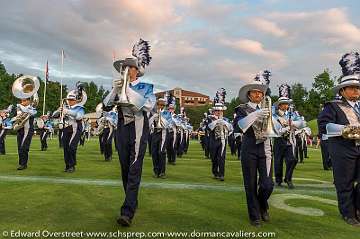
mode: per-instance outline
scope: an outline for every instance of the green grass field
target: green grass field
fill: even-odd
[[[167,165],[167,179],[156,179],[152,177],[152,163],[149,154],[145,157],[139,206],[131,228],[123,228],[117,225],[116,220],[123,198],[123,192],[120,179],[120,168],[116,153],[112,162],[105,162],[99,152],[98,141],[94,138],[78,149],[78,163],[77,170],[74,174],[63,173],[64,166],[62,152],[58,147],[56,139],[49,141],[49,150],[41,153],[39,138],[34,136],[31,148],[28,169],[23,171],[16,171],[17,159],[15,137],[9,135],[6,142],[7,156],[0,156],[0,233],[13,230],[30,231],[44,230],[60,232],[64,231],[109,232],[123,231],[130,232],[194,232],[236,232],[240,231],[259,232],[276,232],[276,238],[359,238],[360,230],[344,223],[338,213],[335,190],[332,184],[332,172],[322,170],[319,149],[309,149],[309,159],[298,165],[294,175],[296,189],[276,188],[272,196],[270,209],[271,221],[258,229],[249,225],[240,162],[234,157],[227,155],[225,182],[214,181],[211,177],[209,160],[205,160],[199,143],[195,141],[191,142],[188,154],[178,160],[176,166]],[[284,203],[280,198],[287,198]]]

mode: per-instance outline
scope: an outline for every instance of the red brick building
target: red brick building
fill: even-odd
[[[174,88],[173,90],[169,90],[168,92],[172,94],[179,101],[180,107],[194,107],[207,105],[212,104],[212,101],[211,101],[209,96],[196,92],[180,89],[182,88]],[[164,92],[159,92],[155,94],[157,98],[163,98],[166,92],[166,91],[162,91]]]

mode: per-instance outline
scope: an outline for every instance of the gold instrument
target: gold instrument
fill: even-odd
[[[347,127],[346,125],[342,131],[342,137],[346,138],[347,139],[352,139],[359,140],[360,138],[360,126],[352,126],[348,125]]]
[[[272,109],[272,104],[271,97],[269,96],[265,96],[264,101],[263,99],[261,107],[264,108],[268,109],[270,112],[270,116],[266,119],[263,122],[263,128],[264,136],[270,138],[279,137],[279,135],[275,132],[273,124]]]
[[[17,78],[14,82],[12,86],[12,92],[15,97],[19,99],[26,99],[31,98],[31,102],[32,107],[36,107],[39,102],[39,98],[37,92],[38,91],[40,87],[40,83],[38,78],[33,76],[25,75],[24,76]],[[22,114],[16,116],[13,120],[14,121],[13,128],[15,131],[23,127],[26,122],[30,117],[30,113],[20,113]]]
[[[157,113],[158,113],[158,117],[157,124],[156,128],[160,129],[164,127],[164,123],[161,114],[162,116],[162,111],[160,108]]]

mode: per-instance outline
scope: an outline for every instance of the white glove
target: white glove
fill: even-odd
[[[288,126],[280,129],[280,134],[283,134],[290,131],[290,127]]]
[[[120,90],[123,86],[123,82],[125,82],[121,79],[114,79],[113,82],[113,88],[116,90]]]
[[[257,118],[268,118],[270,115],[270,110],[268,109],[259,109],[261,110],[257,110],[256,113]]]

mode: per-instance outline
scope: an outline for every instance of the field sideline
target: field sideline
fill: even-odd
[[[177,166],[167,165],[167,179],[156,179],[152,177],[152,162],[147,153],[144,164],[139,206],[131,228],[123,228],[117,225],[115,220],[123,199],[123,192],[120,177],[120,169],[116,151],[112,162],[105,162],[99,151],[97,138],[93,138],[78,150],[78,164],[76,173],[68,174],[63,172],[64,165],[62,151],[58,147],[56,139],[49,141],[49,151],[40,152],[40,144],[38,136],[34,137],[31,147],[28,169],[23,171],[17,171],[16,141],[14,136],[8,136],[6,142],[7,155],[0,157],[0,219],[0,232],[13,230],[30,231],[44,230],[55,231],[72,231],[113,232],[118,230],[132,232],[168,232],[172,231],[185,232],[243,231],[256,231],[276,232],[276,238],[358,238],[359,230],[348,225],[340,218],[337,207],[335,190],[332,184],[332,171],[322,171],[322,166],[319,149],[309,149],[309,158],[302,164],[298,164],[294,174],[296,189],[276,188],[271,198],[270,222],[257,229],[249,225],[240,162],[234,157],[228,154],[224,182],[215,181],[211,178],[210,161],[204,159],[199,142],[192,141],[187,155],[177,161]]]

